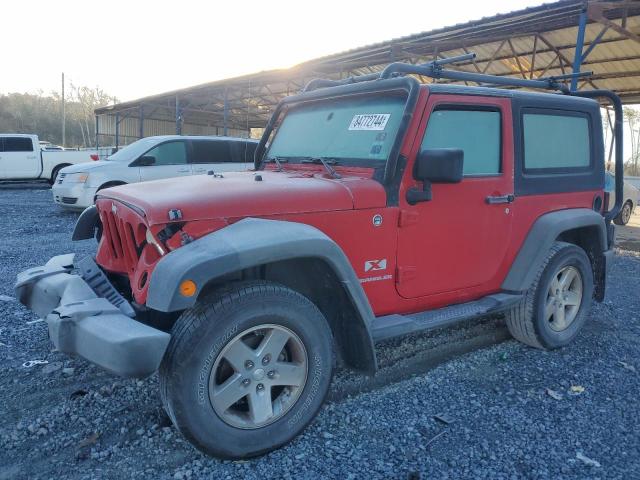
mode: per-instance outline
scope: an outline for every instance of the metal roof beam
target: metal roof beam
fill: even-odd
[[[553,48],[537,48],[537,55],[559,51],[567,50],[571,50],[575,48],[575,44],[564,44]],[[509,38],[523,40],[530,36],[535,40],[537,33],[521,35],[516,37],[508,36],[504,38],[497,38],[489,39],[484,43],[495,43],[499,42],[506,43]],[[507,60],[513,57],[510,51],[508,55],[493,56],[489,58],[478,58],[474,61],[478,64],[482,64],[486,62]],[[413,57],[406,57],[406,59],[418,56],[425,58],[425,59],[432,55],[432,52],[424,50],[420,51],[414,48],[405,52]],[[623,36],[618,36],[610,39],[601,39],[599,42],[600,45],[626,41],[628,39]],[[450,45],[439,51],[447,53],[463,47],[457,40],[455,45]],[[524,51],[517,53],[521,56],[533,55],[533,49]],[[471,45],[464,43],[467,48],[471,48],[482,44],[482,42]],[[471,64],[471,62],[462,62],[459,66],[466,66]],[[585,42],[585,47],[590,47],[594,42]],[[389,61],[382,61],[379,65],[387,64]],[[322,74],[326,75],[331,72],[327,70]],[[503,49],[501,47],[498,52]]]
[[[604,13],[605,9],[602,4],[590,4],[587,10],[589,18],[603,25],[607,26],[620,34],[640,44],[640,36],[619,25],[605,17]]]
[[[519,69],[521,74],[525,80],[527,78],[523,69],[522,65],[520,61],[520,58],[516,52],[512,42],[511,39],[508,39],[508,44]]]
[[[584,61],[599,43],[604,35],[609,29],[609,27],[608,26],[604,26],[594,40],[582,54],[582,62],[584,65]]]

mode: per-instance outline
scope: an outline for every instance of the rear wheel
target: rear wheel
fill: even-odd
[[[557,241],[551,249],[545,261],[539,270],[534,282],[521,302],[510,309],[506,314],[507,326],[514,337],[524,343],[537,348],[553,349],[566,345],[572,341],[586,321],[591,305],[593,293],[593,273],[591,264],[584,250],[572,244]]]
[[[160,369],[161,396],[166,410],[180,432],[204,452],[223,458],[245,458],[265,453],[291,440],[313,419],[325,398],[331,380],[333,361],[333,348],[331,331],[324,317],[314,304],[300,294],[281,285],[265,282],[246,282],[237,284],[208,296],[179,318],[173,328],[171,342]]]
[[[614,222],[618,225],[623,225],[621,226],[627,225],[631,217],[632,211],[632,205],[630,201],[627,201],[622,207],[620,213],[614,218]]]

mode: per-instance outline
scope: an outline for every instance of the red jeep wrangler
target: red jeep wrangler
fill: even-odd
[[[96,204],[80,215],[72,239],[98,238],[97,256],[74,263],[72,254],[54,257],[44,266],[20,273],[16,287],[19,299],[47,321],[52,340],[60,351],[80,356],[118,375],[142,377],[159,370],[162,403],[177,428],[199,449],[219,457],[240,458],[261,454],[289,442],[315,417],[329,388],[336,352],[347,366],[372,375],[376,370],[375,341],[435,328],[489,313],[504,312],[512,336],[533,347],[552,349],[569,344],[586,321],[592,299],[602,301],[614,234],[611,220],[618,212],[622,196],[621,109],[619,98],[609,91],[569,92],[561,78],[520,80],[447,70],[442,66],[460,58],[419,65],[391,64],[383,73],[339,81],[315,80],[300,94],[282,100],[268,125],[255,156],[255,171],[205,175],[123,186],[100,191]],[[616,206],[605,213],[603,133],[598,97],[608,98],[616,107]],[[419,84],[411,75],[561,91],[556,94],[445,84]]]

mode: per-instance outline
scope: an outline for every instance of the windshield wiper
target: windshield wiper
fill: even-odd
[[[275,156],[273,157],[267,158],[267,161],[276,163],[277,167],[277,171],[279,172],[283,171],[283,167],[281,163],[288,162],[288,159]]]
[[[338,179],[342,178],[341,175],[330,165],[338,165],[338,162],[334,159],[326,157],[311,157],[302,160],[302,163],[307,163],[322,164],[324,167],[333,178]]]

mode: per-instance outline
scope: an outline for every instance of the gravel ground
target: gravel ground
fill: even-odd
[[[612,269],[606,302],[595,305],[586,328],[573,345],[554,352],[537,351],[510,340],[500,317],[476,321],[451,330],[391,342],[377,348],[382,370],[374,379],[363,379],[343,370],[336,373],[328,402],[308,429],[289,445],[261,458],[243,462],[218,461],[200,454],[174,430],[160,404],[155,376],[142,381],[118,379],[81,360],[68,358],[52,349],[45,325],[12,298],[15,273],[70,250],[88,254],[95,248],[90,241],[71,245],[69,235],[77,215],[63,212],[53,205],[45,186],[0,186],[1,227],[0,258],[0,478],[143,478],[342,478],[555,478],[640,478],[640,416],[638,410],[640,391],[640,253],[620,249]],[[24,361],[45,359],[48,363],[25,368]]]

